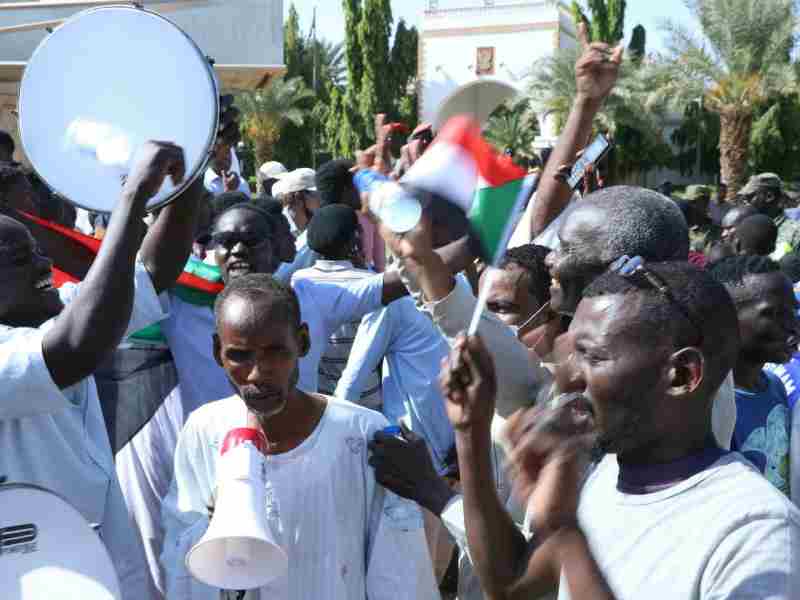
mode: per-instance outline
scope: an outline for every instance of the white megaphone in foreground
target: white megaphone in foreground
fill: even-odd
[[[266,511],[265,477],[266,467],[264,452],[266,443],[260,431],[248,428],[230,430],[223,444],[217,474],[217,497],[213,517],[203,538],[186,555],[186,566],[194,577],[205,584],[224,590],[247,590],[261,587],[288,573],[288,557],[274,540],[265,519]]]

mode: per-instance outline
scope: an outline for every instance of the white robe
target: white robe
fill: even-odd
[[[373,470],[368,465],[368,442],[376,432],[389,424],[380,413],[330,398],[325,413],[311,436],[291,452],[268,456],[265,519],[277,543],[286,551],[289,561],[288,576],[260,589],[260,597],[275,600],[425,600],[439,597],[425,540],[421,512],[417,505],[394,495],[376,483]],[[209,524],[207,507],[212,505],[220,446],[229,430],[246,425],[246,407],[239,397],[234,397],[204,405],[192,413],[179,439],[175,457],[175,478],[162,508],[166,536],[162,561],[167,577],[167,597],[171,600],[216,600],[220,593],[194,579],[185,568],[186,553],[204,534]]]

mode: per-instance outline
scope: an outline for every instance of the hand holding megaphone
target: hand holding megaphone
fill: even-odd
[[[179,185],[184,179],[186,172],[186,165],[182,148],[170,142],[154,141],[148,141],[140,147],[136,154],[133,166],[125,180],[123,194],[145,202],[155,196],[161,188],[167,176],[171,178],[174,185]]]

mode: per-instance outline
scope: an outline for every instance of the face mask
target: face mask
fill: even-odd
[[[549,316],[550,302],[547,302],[524,322],[520,325],[513,325],[509,326],[518,339],[520,336],[520,332],[524,332],[529,328],[542,324],[547,321],[538,322],[544,316]]]

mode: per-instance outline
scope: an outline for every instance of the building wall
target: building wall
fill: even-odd
[[[439,9],[426,11],[421,28],[419,55],[420,113],[423,120],[434,122],[442,104],[463,86],[482,80],[491,80],[523,90],[531,67],[536,60],[552,53],[558,47],[574,44],[574,28],[563,6],[549,0],[526,2],[504,2],[496,0],[493,6],[485,6],[483,2],[462,2],[439,2]],[[494,75],[477,75],[476,70],[478,48],[494,48]]]
[[[185,8],[165,13],[167,17],[188,33],[205,53],[215,59],[217,63],[252,65],[283,65],[283,45],[282,28],[283,0],[201,0],[187,4]],[[27,61],[36,47],[48,34],[43,29],[34,31],[0,34],[0,61]],[[0,12],[3,26],[65,18],[80,11],[72,8],[25,9]],[[158,11],[158,3],[144,1],[144,5]]]

